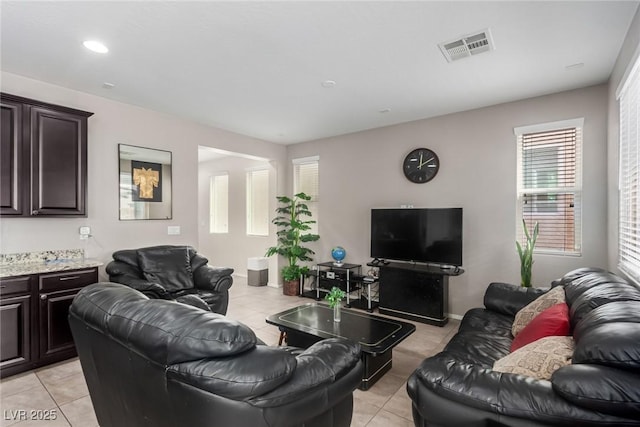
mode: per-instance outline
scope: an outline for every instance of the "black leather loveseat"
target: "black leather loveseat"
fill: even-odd
[[[215,313],[172,301],[149,299],[139,292],[123,285],[105,282],[88,286],[79,292],[70,307],[69,321],[97,419],[101,427],[240,427],[281,426],[346,427],[350,425],[353,407],[353,391],[360,384],[362,372],[358,344],[340,339],[323,340],[305,350],[263,346],[250,329],[242,324]]]
[[[206,303],[211,311],[221,314],[226,314],[228,303],[228,291],[233,282],[232,274],[234,269],[227,267],[215,267],[208,265],[208,260],[197,252],[192,246],[162,245],[137,249],[120,250],[113,253],[113,261],[106,266],[106,271],[111,282],[121,283],[136,289],[151,298],[173,300],[197,306],[202,308]]]
[[[535,378],[517,373],[504,373],[493,370],[494,362],[509,354],[512,341],[512,323],[517,312],[544,292],[539,289],[525,288],[496,282],[489,286],[484,297],[485,308],[471,309],[463,318],[459,330],[442,352],[425,360],[410,377],[407,386],[413,405],[413,415],[416,426],[596,426],[640,426],[640,290],[620,277],[598,269],[581,269],[569,273],[553,285],[562,286],[569,310],[570,329],[575,345],[569,364],[554,371],[549,380]]]

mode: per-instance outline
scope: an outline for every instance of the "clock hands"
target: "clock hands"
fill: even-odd
[[[435,167],[435,165],[428,165],[428,163],[429,163],[435,159],[435,157],[431,157],[431,158],[424,162],[422,160],[422,154],[420,154],[420,162],[418,166],[419,169],[421,169],[423,165],[427,165],[427,167]]]

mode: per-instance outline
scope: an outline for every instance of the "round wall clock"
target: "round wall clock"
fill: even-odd
[[[411,151],[405,158],[403,164],[403,171],[406,178],[414,183],[424,183],[428,182],[434,178],[438,172],[440,164],[438,156],[432,150],[425,148],[418,148]]]

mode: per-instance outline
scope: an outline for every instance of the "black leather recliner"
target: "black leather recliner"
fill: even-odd
[[[232,274],[234,269],[227,267],[215,267],[208,265],[208,260],[197,252],[192,246],[182,246],[165,245],[137,249],[121,250],[113,253],[113,260],[105,267],[110,281],[127,285],[143,293],[151,298],[173,300],[205,308],[200,300],[204,301],[211,311],[221,314],[226,314],[228,303],[228,291],[233,282]]]
[[[353,392],[360,383],[362,372],[359,344],[343,339],[328,339],[317,343],[305,350],[260,345],[253,331],[244,325],[218,314],[170,301],[150,299],[134,289],[118,284],[105,282],[88,286],[79,292],[70,307],[69,321],[97,419],[101,427],[256,427],[267,426],[346,427],[350,425],[353,409]]]
[[[544,292],[540,289],[522,287],[501,283],[492,283],[484,294],[484,308],[471,309],[464,315],[458,332],[440,353],[424,360],[409,378],[407,388],[413,407],[413,416],[416,427],[459,426],[473,427],[480,426],[640,426],[640,289],[615,274],[595,268],[573,270],[553,285],[564,287],[575,346],[571,364],[557,369],[549,380],[542,380],[518,374],[493,371],[494,362],[508,354],[513,340],[511,328],[516,313]]]

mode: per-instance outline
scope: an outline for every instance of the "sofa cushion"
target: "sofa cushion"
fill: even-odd
[[[541,338],[549,336],[568,336],[570,333],[569,309],[566,303],[559,303],[545,310],[539,314],[524,328],[520,332],[515,338],[511,345],[511,352],[515,351],[520,348]]]
[[[548,336],[540,339],[524,346],[519,349],[495,362],[493,370],[501,372],[520,374],[543,380],[549,380],[554,372],[561,367],[571,363],[571,359],[574,349],[574,343],[572,337],[562,336]]]
[[[557,304],[565,302],[564,288],[562,286],[558,286],[539,297],[516,313],[512,327],[512,334],[515,338],[521,330],[528,324],[539,314],[545,310]]]
[[[565,289],[565,295],[566,301],[570,308],[572,308],[576,300],[585,292],[592,288],[603,284],[614,283],[628,283],[626,280],[610,272],[591,272],[593,273],[585,274],[576,278],[566,284]]]
[[[573,327],[579,323],[589,312],[598,307],[616,301],[640,301],[640,291],[634,286],[630,284],[617,282],[605,283],[600,282],[589,288],[584,290],[576,297],[571,300],[571,319]],[[567,299],[569,303],[569,293],[575,294],[575,290],[571,286],[571,290],[567,289]]]
[[[574,337],[576,341],[576,349],[574,357],[574,363],[593,363],[630,370],[640,371],[640,319],[640,301],[615,301],[600,306],[589,312],[576,326],[574,332]]]
[[[153,247],[140,249],[137,251],[138,255],[138,262],[144,276],[148,281],[159,284],[170,292],[193,288],[194,284],[190,259],[190,252],[188,247]]]

